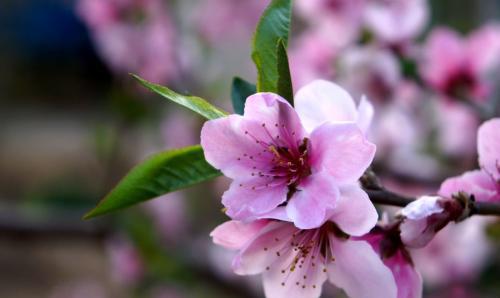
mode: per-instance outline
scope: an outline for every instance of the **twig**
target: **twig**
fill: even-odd
[[[365,189],[372,202],[378,204],[396,206],[400,207],[404,207],[415,200],[416,198],[411,197],[407,197],[384,189]],[[473,202],[471,215],[491,215],[500,216],[500,203],[480,202]]]

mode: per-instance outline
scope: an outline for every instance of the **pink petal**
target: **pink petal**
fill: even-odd
[[[331,241],[332,250],[335,261],[330,264],[328,268],[329,279],[332,283],[341,288],[352,298],[397,298],[397,287],[392,273],[387,266],[385,266],[378,255],[366,241],[341,240],[336,238]]]
[[[289,256],[284,254],[279,257],[276,252],[281,251],[283,247],[288,246],[293,234],[297,229],[291,224],[280,222],[271,222],[250,242],[240,251],[233,261],[233,270],[240,275],[248,275],[257,274],[265,271],[267,267],[271,267],[281,256],[285,258]],[[290,245],[290,252],[292,250]]]
[[[422,74],[427,81],[436,88],[444,88],[447,80],[457,72],[464,66],[465,58],[465,48],[461,37],[455,32],[445,28],[439,28],[432,31],[425,45],[424,54],[425,60],[421,68]]]
[[[500,183],[500,118],[495,118],[486,122],[481,125],[478,131],[478,144],[479,162],[482,168],[491,175],[494,179]]]
[[[261,125],[264,124],[266,129],[272,137],[280,136],[281,139],[293,144],[296,147],[296,140],[302,140],[305,135],[305,132],[298,116],[296,112],[290,104],[284,99],[278,95],[273,93],[257,93],[247,98],[245,108],[244,115],[245,119],[251,119],[257,122]]]
[[[323,168],[327,170],[336,180],[339,185],[353,183],[357,181],[372,162],[376,151],[376,146],[368,141],[366,139],[361,131],[356,124],[344,123],[346,124],[338,124],[326,123],[314,130],[310,137],[311,139],[311,156],[310,160],[313,167],[318,169]]]
[[[299,186],[297,191],[290,200],[286,207],[287,215],[299,229],[310,229],[319,227],[327,220],[327,211],[333,209],[335,206],[339,195],[339,191],[335,184],[335,181],[325,172],[321,172],[309,176],[306,181],[302,182]]]
[[[474,73],[481,74],[485,74],[499,66],[500,58],[499,60],[500,52],[500,24],[492,23],[481,27],[481,28],[473,32],[468,39],[467,51],[468,55],[469,63],[471,62]]]
[[[239,249],[243,247],[250,240],[256,235],[268,224],[268,220],[260,220],[252,222],[247,224],[239,221],[231,220],[220,225],[213,230],[210,235],[213,239],[214,243],[230,249]]]
[[[439,201],[442,198],[438,196],[423,196],[418,199],[412,202],[405,207],[401,211],[402,215],[408,218],[413,220],[417,220],[425,218],[433,214],[439,213],[444,211],[444,210],[439,203]]]
[[[326,122],[355,122],[357,119],[357,113],[355,103],[347,91],[335,84],[324,80],[316,80],[300,89],[294,97],[295,103],[295,108],[301,119],[303,124],[307,131],[311,132],[317,127]]]
[[[370,101],[365,97],[367,96],[363,96],[359,104],[358,108],[357,123],[359,127],[366,135],[373,119],[374,115],[374,108]]]
[[[426,246],[434,237],[437,233],[432,224],[427,217],[422,219],[414,220],[405,220],[400,226],[400,234],[402,242],[408,247],[413,248],[422,248]]]
[[[286,256],[284,256],[277,262],[270,266],[270,268],[263,273],[263,284],[266,297],[273,298],[316,298],[320,297],[323,283],[327,280],[327,275],[322,270],[324,269],[317,266],[312,267],[309,260],[301,266],[296,266],[295,270],[292,273],[289,268],[296,257],[301,252],[293,252]],[[281,271],[285,269],[285,273]]]
[[[426,0],[407,0],[405,1],[367,1],[367,6],[365,9],[365,22],[369,29],[380,39],[389,43],[401,43],[417,36],[425,27],[429,18],[429,8]]]
[[[463,175],[446,179],[442,184],[438,193],[442,196],[449,197],[461,191],[474,195],[477,201],[500,201],[500,191],[497,183],[493,180],[489,174],[481,170],[477,170],[464,173]]]
[[[255,171],[253,167],[265,171],[270,165],[272,156],[264,154],[262,145],[257,143],[252,136],[261,136],[263,130],[259,122],[244,119],[241,115],[231,115],[230,116],[205,122],[201,132],[201,146],[203,147],[206,160],[214,167],[221,170],[227,177],[243,179],[250,176]],[[244,134],[248,132],[251,134]]]
[[[377,224],[378,214],[374,206],[367,195],[357,184],[340,187],[340,198],[333,212],[330,217],[330,220],[334,221],[339,227],[343,231],[348,234],[354,236],[360,236],[367,233]]]
[[[423,281],[421,276],[419,272],[409,263],[399,253],[395,256],[385,260],[384,262],[391,270],[396,281],[398,294],[397,298],[422,298]]]
[[[247,220],[271,211],[279,205],[286,201],[286,198],[288,190],[285,184],[281,184],[273,186],[266,186],[261,177],[252,180],[242,181],[236,180],[232,182],[229,189],[222,195],[222,203],[227,209],[227,215],[234,219],[243,220]]]

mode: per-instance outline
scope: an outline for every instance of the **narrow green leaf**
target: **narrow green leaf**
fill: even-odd
[[[228,113],[210,104],[209,102],[202,98],[194,96],[188,96],[179,94],[166,87],[156,84],[147,81],[143,79],[136,75],[132,74],[132,76],[140,82],[144,86],[154,92],[162,96],[199,114],[209,120],[218,118],[223,117],[228,115]]]
[[[180,149],[158,153],[147,159],[132,169],[104,199],[92,210],[85,215],[83,219],[87,219],[128,207],[141,202],[155,198],[164,194],[188,187],[215,177],[219,176],[220,172],[208,164],[205,159],[201,146],[197,145]]]
[[[278,68],[278,80],[277,84],[278,92],[281,96],[289,101],[293,107],[293,89],[288,59],[285,42],[281,39],[280,39],[277,46]]]
[[[255,32],[253,42],[252,58],[257,68],[258,75],[257,82],[257,90],[260,92],[272,92],[277,93],[284,90],[279,90],[278,85],[280,74],[279,60],[278,56],[283,51],[277,51],[279,45],[282,41],[286,49],[288,43],[288,39],[290,28],[292,9],[292,0],[273,0],[263,13]],[[286,91],[285,94],[278,93],[283,96],[290,94],[291,91]]]
[[[243,115],[244,111],[244,107],[247,97],[251,95],[256,93],[256,86],[238,77],[233,78],[232,86],[231,95],[234,112],[238,114]]]

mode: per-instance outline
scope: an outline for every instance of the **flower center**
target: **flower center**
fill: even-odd
[[[281,248],[276,251],[270,251],[264,246],[264,251],[275,254],[278,259],[265,269],[270,270],[272,266],[281,266],[278,268],[283,276],[281,280],[281,286],[294,285],[299,289],[314,288],[321,286],[314,283],[318,274],[326,274],[328,264],[335,261],[330,248],[330,241],[329,237],[332,237],[330,226],[326,224],[320,228],[309,230],[296,230],[288,240],[275,238],[276,242],[285,241],[283,245],[277,246]]]
[[[278,131],[278,135],[273,135],[264,122],[260,126],[264,131],[264,135],[258,132],[260,137],[256,137],[252,132],[246,131],[244,133],[254,140],[258,144],[262,147],[262,151],[254,155],[245,154],[237,159],[239,161],[246,159],[255,164],[252,168],[254,171],[250,175],[263,180],[250,188],[254,190],[258,188],[280,185],[285,184],[289,188],[288,199],[295,193],[302,179],[310,175],[311,171],[309,163],[309,156],[310,146],[308,138],[298,139],[294,131],[289,131],[285,124],[274,124],[274,131]],[[262,136],[267,136],[264,140]],[[245,186],[241,183],[240,186]]]
[[[287,147],[277,147],[273,145],[268,146],[269,151],[273,153],[274,157],[272,158],[272,162],[274,165],[270,171],[271,173],[279,175],[281,177],[286,177],[286,181],[289,188],[294,189],[299,184],[301,179],[311,175],[311,170],[308,164],[308,139],[304,138],[296,150],[292,151]]]
[[[467,97],[471,95],[472,91],[477,85],[477,81],[473,74],[466,70],[462,70],[454,75],[447,81],[444,89],[446,94],[450,96],[455,97],[459,99],[467,99]]]

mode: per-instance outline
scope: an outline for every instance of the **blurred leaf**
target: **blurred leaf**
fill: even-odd
[[[199,97],[182,95],[175,92],[166,87],[149,82],[143,79],[136,75],[131,75],[139,81],[142,85],[165,98],[166,98],[191,110],[210,120],[226,116],[228,115],[228,113],[212,105],[204,99]]]
[[[134,205],[141,202],[155,198],[164,194],[185,188],[210,179],[219,176],[220,172],[215,169],[206,162],[201,146],[197,145],[180,149],[163,152],[154,155],[132,169],[104,199],[92,210],[85,215],[83,219],[87,219],[108,213]]]
[[[284,90],[286,84],[279,82],[290,76],[288,68],[288,61],[285,65],[284,60],[286,57],[286,46],[288,43],[288,38],[290,29],[292,5],[292,0],[273,0],[264,12],[255,31],[253,45],[252,58],[257,68],[258,75],[257,82],[257,92],[272,92],[277,93],[284,97],[292,103],[292,98],[288,96],[292,94],[292,90]],[[280,44],[283,44],[283,48],[280,48]]]
[[[244,108],[247,97],[251,95],[257,93],[255,85],[244,80],[238,77],[233,78],[232,86],[231,95],[234,112],[237,114],[243,115],[244,111]]]

